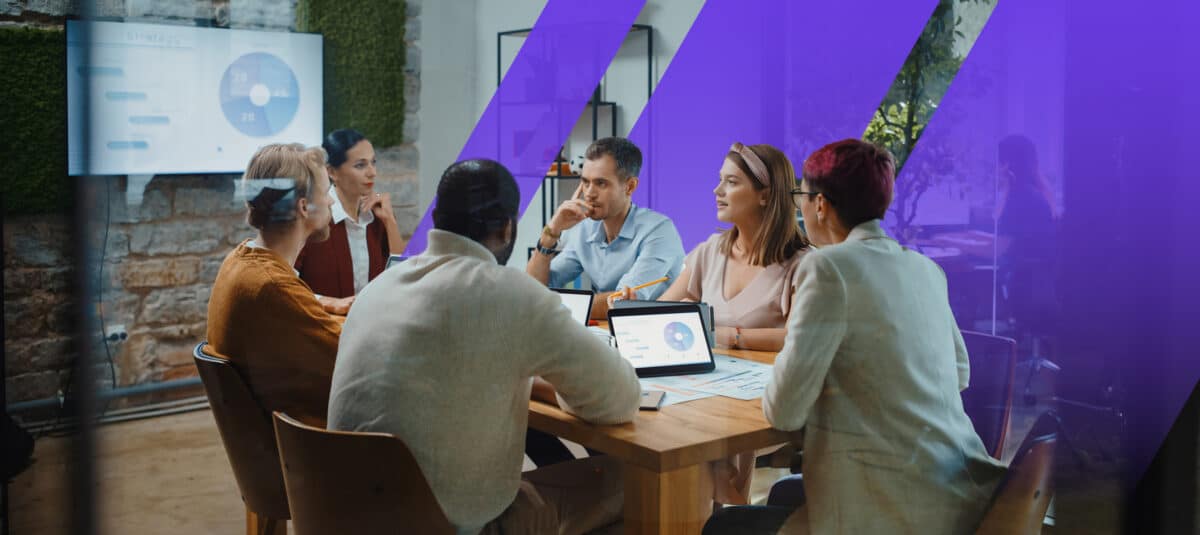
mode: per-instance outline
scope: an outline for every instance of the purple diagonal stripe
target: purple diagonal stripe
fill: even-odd
[[[960,322],[978,329],[994,316],[999,334],[1018,339],[1020,359],[1048,358],[1062,371],[1035,376],[1033,383],[1053,375],[1063,422],[1073,436],[1085,437],[1077,446],[1090,450],[1119,441],[1118,458],[1127,483],[1134,483],[1148,466],[1200,376],[1200,331],[1194,324],[1200,296],[1200,251],[1196,246],[1195,209],[1200,203],[1192,132],[1200,117],[1192,96],[1200,81],[1200,49],[1189,26],[1200,20],[1200,8],[1193,2],[1174,0],[1147,12],[1116,1],[1078,3],[1000,1],[896,183],[931,179],[935,184],[917,202],[918,246],[954,227],[967,227],[979,237],[995,234],[1001,237],[993,253],[965,251],[971,240],[937,243],[938,254],[959,260],[944,262],[952,295],[965,305],[956,311]],[[1001,140],[1019,134],[1034,157],[1002,156]],[[1028,162],[1045,187],[1022,188],[1015,170]],[[1027,376],[1021,374],[1016,388],[1019,401]],[[948,246],[966,254],[948,254]]]
[[[850,2],[771,0],[711,0],[706,3],[630,135],[647,156],[634,202],[649,206],[673,218],[687,250],[695,246],[718,228],[712,189],[716,184],[719,169],[731,142],[768,143],[783,149],[797,167],[810,150],[835,139],[861,136],[875,109],[886,93],[935,6],[935,1],[897,2],[885,0]]]
[[[594,3],[575,0],[549,0],[459,155],[459,160],[470,158],[488,158],[501,162],[514,174],[521,189],[523,211],[539,188],[543,177],[644,5],[645,0],[607,0],[600,9]],[[432,227],[432,203],[417,228],[407,249],[412,255],[425,249],[427,231]],[[423,164],[444,167],[452,162],[423,162]],[[519,46],[507,41],[505,46]]]
[[[1107,366],[1123,393],[1128,419],[1125,441],[1130,478],[1140,477],[1200,375],[1200,332],[1194,321],[1200,297],[1200,251],[1197,247],[1195,210],[1200,203],[1200,181],[1196,180],[1194,132],[1200,113],[1193,99],[1200,80],[1200,43],[1195,38],[1194,26],[1200,19],[1200,6],[1187,0],[1161,2],[1150,12],[1131,8],[1128,3],[1106,0],[1067,8],[1065,77],[1061,136],[1064,154],[1063,278],[1064,375],[1073,366],[1071,381],[1084,379]],[[1147,218],[1133,215],[1139,210],[1124,203],[1137,198],[1145,199]]]

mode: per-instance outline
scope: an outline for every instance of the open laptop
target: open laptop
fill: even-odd
[[[687,374],[709,372],[715,370],[715,362],[702,317],[702,308],[696,303],[674,303],[667,302],[652,306],[609,309],[608,314],[609,326],[621,356],[631,363],[639,377]]]
[[[594,297],[594,293],[590,290],[581,290],[561,288],[549,288],[553,291],[559,294],[562,300],[563,305],[572,316],[583,325],[587,326]]]
[[[711,348],[715,348],[715,339],[714,314],[712,308],[707,303],[701,302],[695,303],[700,307],[705,327],[708,333],[709,344]],[[691,302],[675,301],[637,300],[626,300],[622,299],[614,302],[613,307],[616,308],[654,307],[666,304],[685,303]]]

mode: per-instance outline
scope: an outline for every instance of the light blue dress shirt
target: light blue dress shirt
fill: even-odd
[[[564,232],[564,250],[551,261],[549,287],[560,287],[572,281],[582,273],[586,273],[592,284],[592,290],[598,292],[611,292],[623,287],[631,287],[666,276],[670,277],[669,281],[636,291],[637,299],[654,300],[664,292],[681,272],[684,256],[681,239],[672,221],[664,215],[632,204],[629,213],[616,239],[608,243],[602,221],[588,219]]]

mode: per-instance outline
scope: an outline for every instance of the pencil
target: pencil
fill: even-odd
[[[642,289],[667,281],[669,278],[667,275],[658,279],[639,285],[633,287],[630,289],[635,291]]]

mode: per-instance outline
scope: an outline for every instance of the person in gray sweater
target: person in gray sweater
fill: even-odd
[[[623,483],[620,462],[605,455],[570,461],[521,474],[530,397],[549,401],[593,424],[618,424],[631,421],[639,408],[640,387],[633,369],[617,352],[564,312],[558,296],[519,270],[504,267],[515,241],[519,202],[519,190],[510,172],[491,160],[470,160],[452,164],[441,177],[426,251],[379,275],[361,291],[345,322],[333,375],[328,425],[333,430],[383,432],[398,436],[411,450],[444,511],[459,533],[584,533],[620,521]]]

